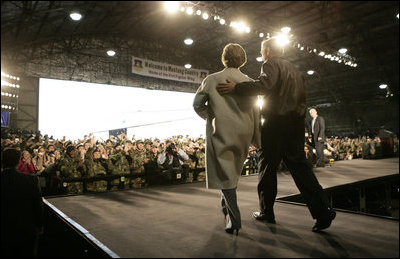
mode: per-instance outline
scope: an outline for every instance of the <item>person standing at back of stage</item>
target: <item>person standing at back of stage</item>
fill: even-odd
[[[37,247],[38,235],[43,233],[43,202],[38,177],[34,175],[22,173],[16,170],[16,168],[20,160],[21,152],[15,149],[11,148],[3,151],[1,157],[2,166],[1,177],[1,244],[0,253],[1,257],[12,257],[31,258],[36,256],[37,252]]]
[[[311,231],[319,231],[329,227],[336,214],[329,206],[328,199],[306,159],[304,149],[306,102],[306,88],[303,76],[293,64],[283,58],[283,50],[278,44],[277,39],[273,37],[261,42],[261,51],[263,62],[259,79],[252,82],[237,83],[230,81],[218,85],[217,90],[221,95],[234,96],[246,96],[253,97],[257,95],[264,95],[265,104],[262,110],[262,114],[266,122],[262,124],[261,131],[262,139],[260,155],[258,192],[260,205],[260,210],[253,213],[255,219],[275,223],[274,204],[277,193],[277,169],[283,159],[293,178],[313,217],[317,220]]]
[[[317,109],[313,108],[312,107],[309,111],[310,114],[313,119],[311,123],[311,125],[312,133],[316,151],[316,167],[324,167],[325,165],[324,153],[325,133],[325,121],[323,117],[318,115]]]
[[[260,145],[259,122],[259,116],[256,104],[257,98],[251,98],[234,95],[220,96],[216,90],[218,83],[230,80],[237,82],[250,81],[252,79],[242,73],[240,69],[247,61],[246,54],[243,48],[238,44],[229,44],[224,47],[221,60],[225,67],[222,71],[210,75],[204,79],[195,96],[193,105],[194,109],[199,116],[206,120],[206,178],[207,188],[214,189],[220,189],[222,193],[221,203],[225,217],[225,231],[232,234],[234,231],[238,232],[241,227],[241,220],[240,213],[237,202],[236,190],[239,178],[241,174],[245,159],[247,158],[249,147],[252,144],[258,147]]]

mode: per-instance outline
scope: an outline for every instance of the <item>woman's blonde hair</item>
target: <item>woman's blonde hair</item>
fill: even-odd
[[[242,46],[238,44],[230,43],[224,47],[223,52],[221,58],[221,60],[225,67],[229,67],[238,68],[242,67],[247,61],[246,53]]]

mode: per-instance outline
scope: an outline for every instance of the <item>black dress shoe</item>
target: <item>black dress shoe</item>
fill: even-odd
[[[271,223],[275,224],[276,223],[274,215],[261,213],[262,212],[253,212],[252,214],[255,219],[257,220],[264,221],[268,221],[266,222]]]
[[[336,216],[336,212],[332,210],[331,209],[328,213],[328,216],[317,219],[317,221],[313,227],[312,230],[314,232],[318,232],[324,229],[325,229],[329,228],[333,220]]]

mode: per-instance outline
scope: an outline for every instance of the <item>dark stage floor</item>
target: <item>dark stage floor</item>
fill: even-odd
[[[314,222],[306,206],[277,202],[275,206],[277,225],[255,221],[251,216],[251,212],[258,209],[258,199],[256,190],[257,176],[249,176],[240,178],[238,189],[238,201],[242,217],[242,229],[237,237],[225,233],[223,227],[223,217],[220,207],[220,191],[205,189],[205,182],[106,193],[54,198],[48,198],[49,202],[64,213],[70,219],[83,227],[82,231],[92,235],[119,257],[300,257],[366,257],[370,258],[391,257],[399,258],[399,221],[339,211],[331,227],[322,233],[315,233],[310,230]],[[399,158],[376,160],[357,160],[336,162],[330,167],[314,170],[322,186],[326,188],[363,180],[399,173]],[[279,197],[298,193],[290,174],[282,171],[278,178]]]

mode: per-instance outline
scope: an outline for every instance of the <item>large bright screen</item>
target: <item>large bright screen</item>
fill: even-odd
[[[84,135],[92,133],[98,138],[107,139],[110,130],[127,128],[127,134],[130,140],[134,134],[136,139],[153,138],[163,139],[179,135],[197,137],[205,135],[205,121],[195,113],[192,106],[194,97],[193,93],[153,90],[139,88],[79,82],[41,78],[39,87],[39,129],[42,135],[48,134],[56,139],[66,138],[72,140],[83,139]]]

